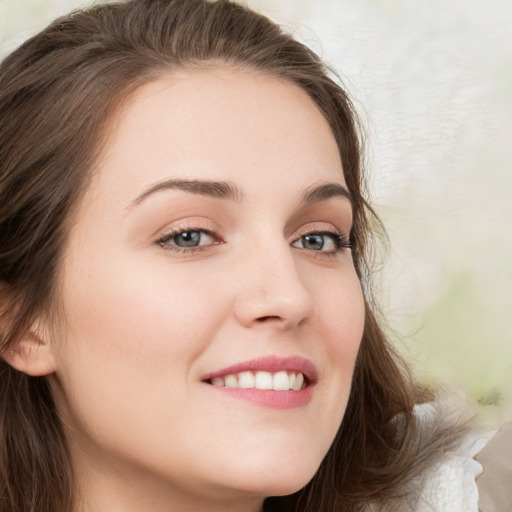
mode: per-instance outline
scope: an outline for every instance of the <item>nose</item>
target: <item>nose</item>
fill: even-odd
[[[299,271],[293,253],[293,249],[282,239],[277,249],[275,244],[267,243],[259,244],[260,250],[253,250],[241,261],[239,270],[236,274],[238,279],[238,292],[235,302],[234,313],[239,323],[246,327],[253,327],[273,326],[280,330],[288,330],[305,322],[312,315],[314,307],[314,301],[309,289]]]

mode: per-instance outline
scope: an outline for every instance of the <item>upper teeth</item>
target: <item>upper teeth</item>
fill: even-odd
[[[302,373],[298,372],[293,372],[281,371],[275,372],[259,371],[255,372],[247,371],[226,375],[222,377],[216,377],[211,379],[211,383],[215,386],[224,386],[232,388],[253,388],[263,390],[275,390],[279,391],[290,390],[300,390],[304,384],[304,377]]]

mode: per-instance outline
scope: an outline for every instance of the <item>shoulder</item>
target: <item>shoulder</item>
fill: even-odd
[[[499,430],[495,433],[486,445],[476,454],[475,459],[482,467],[482,472],[476,479],[479,495],[479,508],[480,512],[503,512],[512,511],[512,421],[501,426]]]

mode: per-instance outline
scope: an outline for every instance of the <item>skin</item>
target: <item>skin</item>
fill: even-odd
[[[63,321],[54,336],[45,338],[38,369],[46,368],[69,442],[80,493],[80,511],[259,511],[266,496],[293,493],[310,480],[330,446],[344,414],[364,322],[363,298],[349,249],[334,250],[333,236],[324,234],[322,251],[305,246],[304,235],[335,230],[349,236],[352,220],[350,200],[339,195],[304,206],[300,200],[310,188],[328,182],[346,186],[336,143],[326,121],[303,90],[281,79],[246,70],[214,67],[199,71],[177,71],[142,87],[127,101],[115,119],[103,153],[78,209],[63,259],[59,290]],[[311,401],[305,406],[278,410],[235,398],[202,381],[203,375],[240,362],[267,356],[299,356],[311,360],[319,373]],[[168,179],[211,180],[233,183],[244,200],[220,198],[169,188],[142,196],[154,185]],[[200,249],[177,252],[174,238],[161,243],[162,236],[179,230],[213,230],[213,235],[202,235]]]

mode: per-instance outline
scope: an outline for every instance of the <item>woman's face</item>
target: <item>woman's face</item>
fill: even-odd
[[[351,227],[352,213],[337,147],[327,122],[304,91],[284,80],[248,71],[213,67],[204,71],[176,72],[140,88],[117,116],[89,187],[80,204],[63,259],[60,292],[64,320],[52,345],[56,369],[50,380],[69,441],[85,503],[127,502],[125,509],[168,510],[157,506],[162,495],[176,503],[206,500],[211,511],[217,501],[225,511],[233,500],[252,502],[256,510],[264,496],[291,493],[309,482],[330,446],[344,414],[364,322],[363,297],[347,243]],[[141,495],[152,499],[153,507],[142,506]]]

